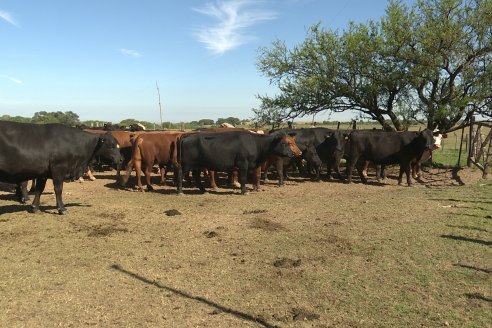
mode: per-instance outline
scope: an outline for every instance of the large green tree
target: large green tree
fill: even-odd
[[[491,0],[433,0],[417,2],[411,9],[397,1],[391,1],[386,10],[386,15],[379,21],[370,21],[365,24],[350,24],[346,30],[341,32],[323,29],[320,24],[315,24],[308,32],[305,41],[290,50],[281,39],[274,41],[271,47],[261,49],[257,63],[258,68],[280,91],[276,96],[258,95],[262,105],[254,111],[257,121],[276,122],[326,111],[339,112],[354,110],[366,117],[376,120],[386,129],[402,130],[409,119],[426,120],[429,127],[434,127],[438,124],[444,128],[452,126],[466,115],[487,103],[484,99],[490,98],[490,69],[492,21]]]
[[[68,125],[73,126],[80,124],[79,115],[71,111],[61,112],[62,111],[51,112],[43,111],[39,111],[41,112],[36,112],[32,118],[32,123],[46,124],[49,123],[59,123]]]

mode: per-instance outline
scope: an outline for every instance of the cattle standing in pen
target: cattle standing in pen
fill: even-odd
[[[410,172],[412,163],[418,161],[426,150],[431,150],[440,147],[440,141],[442,136],[439,132],[435,132],[426,129],[420,132],[394,132],[376,131],[372,132],[362,131],[355,131],[350,134],[348,145],[347,168],[347,181],[351,183],[352,172],[360,158],[372,162],[378,165],[400,164],[400,170],[398,182],[400,185],[402,181],[403,172],[405,172],[407,177],[407,184],[411,186],[411,177]],[[357,167],[362,182],[366,183],[368,179],[363,175],[361,167]],[[379,168],[376,176],[380,176]]]
[[[78,179],[84,172],[93,156],[103,156],[110,159],[115,163],[121,163],[121,157],[116,140],[109,134],[96,135],[81,131],[78,129],[59,124],[39,124],[21,123],[0,121],[0,181],[17,184],[32,179],[36,179],[35,196],[31,206],[33,212],[39,212],[40,198],[41,194],[44,190],[47,179],[53,179],[58,214],[65,214],[66,210],[62,200],[63,181]]]
[[[326,128],[303,128],[301,129],[283,129],[277,131],[283,131],[287,133],[294,132],[296,133],[296,143],[302,152],[302,159],[305,159],[309,167],[315,170],[314,180],[319,182],[322,163],[326,163],[328,169],[327,171],[329,175],[328,178],[331,178],[331,171],[332,167],[336,172],[339,177],[339,164],[344,152],[345,139],[348,134],[340,131]],[[301,158],[297,159],[300,163]],[[276,131],[271,132],[275,133]]]
[[[201,191],[206,192],[200,180],[200,170],[205,168],[217,171],[228,171],[232,169],[238,169],[242,195],[247,193],[246,186],[247,174],[258,168],[267,158],[270,154],[276,154],[282,156],[292,157],[299,150],[293,141],[293,136],[295,132],[290,135],[282,133],[274,135],[260,135],[242,131],[230,131],[232,132],[209,133],[197,133],[182,136],[178,149],[178,158],[179,164],[178,183],[177,190],[180,195],[182,192],[182,173],[192,169],[196,183]]]
[[[184,133],[180,131],[162,131],[158,132],[151,132],[137,136],[133,143],[132,152],[132,157],[127,166],[126,172],[121,178],[120,184],[123,188],[127,183],[133,168],[136,170],[136,182],[137,190],[144,191],[142,185],[141,179],[142,167],[144,171],[146,182],[147,190],[153,190],[150,179],[152,171],[153,165],[156,164],[160,167],[160,183],[165,185],[165,169],[171,167],[175,169],[177,165],[177,148],[176,144],[180,136]],[[174,177],[176,181],[177,176]]]

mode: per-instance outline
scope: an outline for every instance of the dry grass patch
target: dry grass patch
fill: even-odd
[[[0,204],[0,307],[0,326],[80,326],[191,327],[367,327],[452,326],[485,327],[492,321],[490,281],[491,277],[492,185],[489,181],[462,185],[454,182],[451,173],[436,172],[425,177],[429,183],[399,188],[391,178],[384,186],[329,182],[313,183],[296,178],[287,186],[278,189],[274,182],[262,187],[265,191],[243,196],[226,188],[215,194],[200,195],[191,192],[178,197],[171,186],[157,187],[155,192],[137,193],[112,189],[113,181],[102,177],[94,182],[66,184],[68,216],[63,217],[53,214],[54,199],[47,195],[44,205],[48,210],[38,215],[29,214],[10,197],[3,197]],[[178,216],[167,216],[169,208],[182,214]]]

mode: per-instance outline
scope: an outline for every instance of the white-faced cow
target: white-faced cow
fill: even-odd
[[[426,151],[435,149],[440,146],[440,142],[442,135],[438,132],[426,129],[420,132],[396,132],[374,131],[355,131],[350,134],[348,144],[347,167],[347,179],[349,183],[351,182],[352,172],[359,160],[363,160],[370,161],[377,165],[381,165],[400,164],[400,169],[398,183],[401,184],[402,180],[403,172],[405,172],[407,177],[407,184],[411,186],[411,176],[410,172],[412,163],[418,162]],[[367,182],[361,167],[357,167],[362,182]],[[381,175],[378,168],[377,176]]]

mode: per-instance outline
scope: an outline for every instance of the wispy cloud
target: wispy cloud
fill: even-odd
[[[132,49],[121,48],[117,50],[124,55],[134,57],[140,57],[141,55],[141,53],[137,51]]]
[[[20,27],[19,23],[13,18],[12,14],[11,14],[8,12],[1,10],[0,11],[0,18],[7,22],[16,27]]]
[[[14,83],[19,84],[17,85],[22,85],[23,83],[23,81],[16,78],[4,75],[3,77],[9,80]]]
[[[217,20],[217,24],[210,26],[201,26],[195,29],[195,35],[199,42],[204,43],[206,48],[210,50],[213,54],[221,55],[227,51],[238,47],[255,39],[255,37],[244,33],[246,29],[260,22],[274,19],[278,16],[276,12],[258,8],[264,1],[252,0],[228,0],[226,1],[218,1],[215,3],[207,3],[203,8],[193,8],[194,11],[201,13]]]

